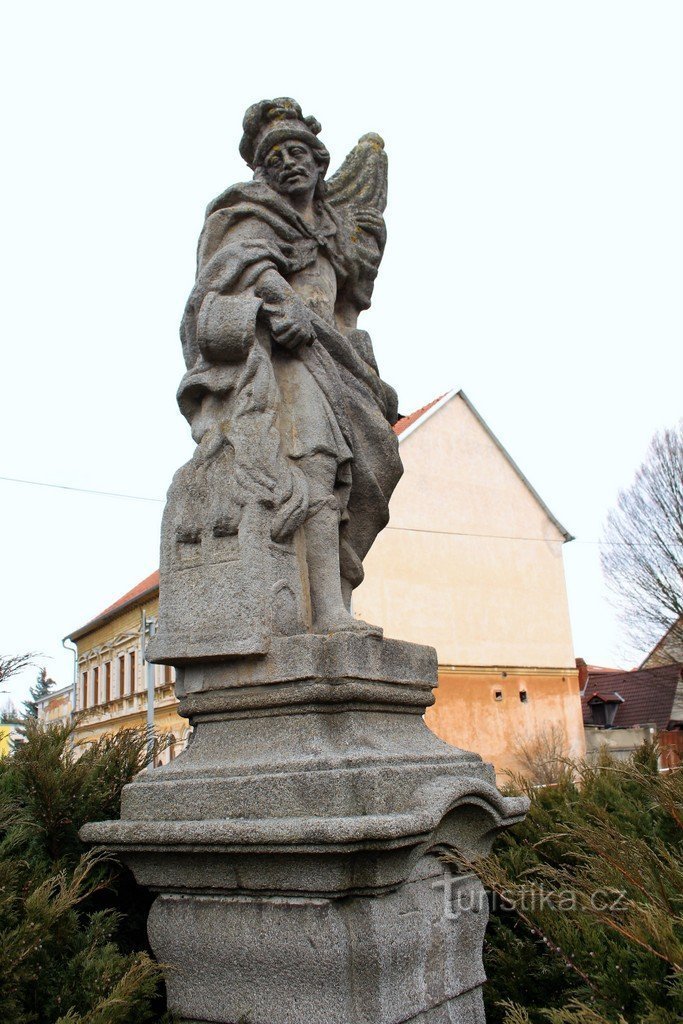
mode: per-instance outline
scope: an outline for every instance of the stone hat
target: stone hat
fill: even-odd
[[[330,158],[328,151],[317,137],[322,128],[320,124],[312,115],[304,118],[300,105],[292,98],[283,97],[270,100],[263,100],[250,106],[244,115],[243,126],[244,132],[238,151],[252,170],[259,166],[272,146],[287,139],[295,138],[304,142],[315,151],[323,167],[323,174],[326,173]]]

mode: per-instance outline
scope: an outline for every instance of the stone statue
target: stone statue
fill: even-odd
[[[162,527],[159,627],[146,652],[151,661],[175,665],[178,710],[192,725],[192,743],[171,763],[141,774],[123,790],[120,820],[88,823],[80,835],[119,854],[141,883],[157,893],[148,920],[150,943],[165,971],[169,1009],[185,1024],[484,1024],[482,950],[487,911],[481,885],[468,871],[451,875],[442,860],[450,851],[470,860],[487,853],[496,834],[523,818],[528,802],[498,792],[493,769],[476,754],[450,747],[429,731],[423,716],[438,680],[434,649],[383,637],[381,630],[353,619],[349,606],[352,589],[362,580],[362,560],[388,517],[388,500],[402,470],[391,425],[396,415],[396,395],[379,377],[368,336],[355,326],[359,312],[368,307],[384,244],[386,159],[379,136],[365,135],[330,182],[324,182],[329,157],[318,137],[319,125],[290,98],[259,102],[247,110],[241,149],[255,180],[231,187],[210,205],[199,246],[197,279],[185,312],[181,331],[187,370],[177,395],[198,447],[172,481]]]
[[[388,519],[388,500],[402,472],[393,425],[397,416],[396,393],[380,379],[369,335],[356,327],[359,313],[368,308],[386,237],[383,216],[387,191],[387,161],[381,137],[365,134],[334,177],[325,181],[330,155],[319,138],[320,124],[290,98],[252,104],[245,114],[240,152],[254,173],[253,181],[231,186],[209,205],[198,249],[197,278],[182,320],[181,335],[186,368],[177,397],[198,446],[193,459],[178,472],[170,490],[162,533],[161,628],[156,653],[178,653],[180,643],[195,653],[230,655],[264,652],[272,636],[343,631],[382,632],[353,617],[350,610],[351,592],[363,578],[362,560]],[[196,611],[200,605],[202,635],[198,637]],[[188,582],[194,599],[187,603]]]

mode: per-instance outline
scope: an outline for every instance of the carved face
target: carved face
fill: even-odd
[[[320,172],[320,168],[310,147],[300,140],[291,139],[275,145],[267,155],[263,165],[264,177],[270,186],[283,195],[300,196],[314,191]]]

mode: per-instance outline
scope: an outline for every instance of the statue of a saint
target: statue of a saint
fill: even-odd
[[[382,213],[386,204],[387,162],[380,136],[365,135],[332,179],[325,181],[330,156],[319,138],[320,124],[289,97],[255,103],[245,114],[240,152],[253,172],[253,181],[232,186],[209,205],[199,244],[197,278],[183,317],[181,336],[187,369],[177,396],[198,447],[192,460],[177,473],[169,493],[162,531],[161,630],[174,640],[172,652],[159,637],[158,659],[264,652],[273,636],[342,631],[381,632],[354,618],[350,609],[351,592],[363,579],[363,558],[388,519],[388,501],[402,471],[392,424],[398,415],[395,392],[380,379],[368,334],[356,327],[359,312],[368,308],[386,237]]]
[[[481,885],[472,874],[451,879],[442,862],[444,850],[468,861],[487,853],[494,836],[526,813],[526,797],[503,797],[495,788],[493,766],[436,738],[422,718],[438,679],[435,649],[381,637],[381,630],[353,618],[349,598],[363,576],[362,561],[388,517],[388,501],[402,471],[395,432],[396,395],[379,377],[369,337],[356,326],[359,312],[368,307],[385,240],[386,158],[380,137],[364,136],[329,183],[325,179],[329,159],[316,122],[287,98],[257,103],[246,112],[240,151],[255,174],[252,182],[231,186],[209,206],[199,245],[197,275],[180,331],[187,368],[177,396],[197,444],[193,456],[175,475],[164,511],[158,632],[146,649],[146,659],[175,665],[178,712],[192,723],[192,742],[179,758],[151,772],[142,772],[122,791],[121,820],[87,824],[80,837],[116,851],[155,895],[148,923],[149,939],[160,963],[167,964],[168,1009],[180,1020],[222,1024],[243,1019],[311,1024],[337,1021],[484,1022],[482,944],[487,914]],[[443,913],[452,880],[468,899],[458,914]]]

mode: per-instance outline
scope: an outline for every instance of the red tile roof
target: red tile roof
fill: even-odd
[[[159,586],[159,570],[157,569],[111,605],[104,609],[97,618],[105,616],[137,598],[149,590]]]
[[[599,672],[589,677],[584,691],[581,696],[584,724],[593,724],[588,700],[597,695],[604,700],[616,700],[618,694],[623,700],[616,712],[613,726],[625,728],[640,726],[653,723],[659,731],[666,730],[672,720],[673,708],[677,690],[683,679],[683,667],[679,665],[670,665],[657,668],[609,673]]]
[[[406,416],[403,416],[399,418],[393,428],[395,433],[399,435],[404,432],[407,428],[411,426],[424,414],[445,397],[448,391],[435,399],[423,407]]]
[[[134,604],[137,601],[159,589],[159,569],[155,571],[122,596],[83,626],[72,632],[68,638],[73,640],[88,633],[104,624],[126,607]]]

